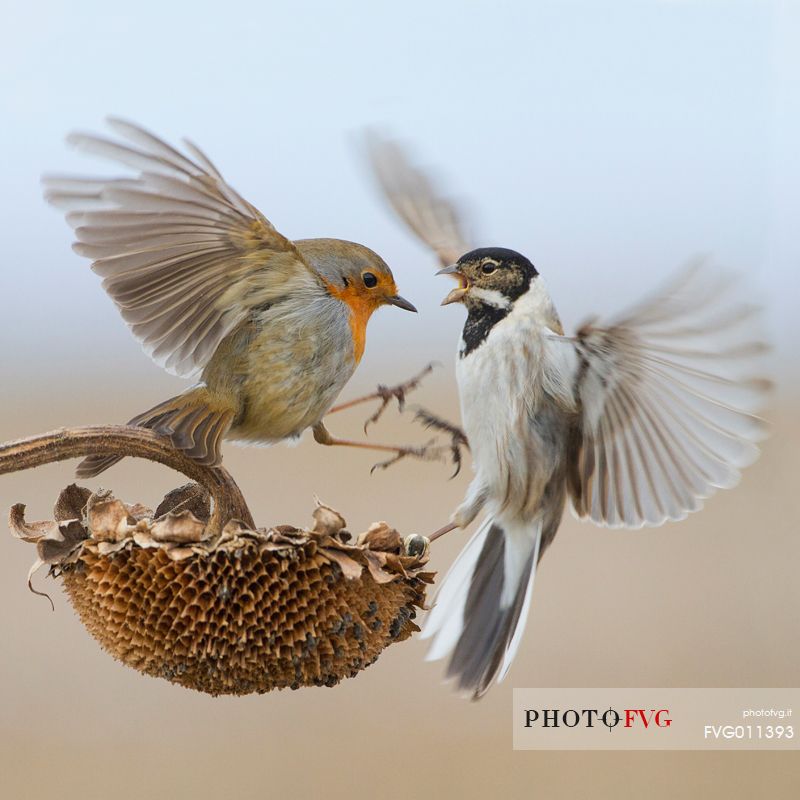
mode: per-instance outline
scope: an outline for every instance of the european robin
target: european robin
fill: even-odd
[[[187,140],[184,153],[131,122],[111,118],[108,123],[121,140],[74,133],[67,140],[81,150],[117,161],[139,172],[131,177],[90,179],[52,176],[44,179],[47,200],[63,210],[76,235],[75,252],[92,259],[92,269],[103,277],[103,285],[146,352],[168,371],[181,376],[200,376],[198,384],[132,419],[129,424],[149,428],[170,436],[176,447],[206,466],[219,464],[221,439],[268,444],[297,437],[310,426],[317,441],[326,444],[349,444],[395,451],[403,449],[334,440],[321,421],[354,371],[364,353],[367,324],[373,312],[386,304],[413,312],[417,310],[399,294],[390,268],[376,253],[359,243],[327,238],[292,241],[280,234],[266,217],[239,195],[202,151]],[[113,457],[88,457],[77,468],[78,477],[93,477],[120,459]]]
[[[735,486],[742,468],[756,459],[764,425],[754,414],[763,404],[770,383],[758,377],[766,346],[758,337],[758,308],[742,297],[732,276],[699,262],[635,307],[603,324],[592,320],[567,337],[540,273],[526,256],[502,247],[472,248],[460,213],[409,160],[398,144],[372,137],[369,150],[373,166],[389,204],[446,266],[439,271],[459,281],[442,303],[462,303],[467,312],[456,363],[463,423],[473,456],[474,479],[450,523],[430,538],[469,524],[482,512],[484,519],[447,574],[422,634],[434,640],[428,658],[450,657],[446,676],[455,680],[459,690],[477,698],[506,674],[520,645],[539,559],[556,535],[568,499],[576,516],[606,527],[642,528],[684,518],[718,489]]]

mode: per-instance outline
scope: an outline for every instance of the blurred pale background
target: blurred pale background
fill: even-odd
[[[437,303],[448,287],[433,276],[431,259],[378,204],[354,145],[359,129],[377,123],[414,144],[419,159],[436,167],[456,195],[468,198],[483,243],[519,248],[537,263],[570,327],[592,311],[611,312],[635,299],[683,261],[702,251],[742,271],[767,306],[778,388],[769,416],[775,433],[737,491],[713,498],[704,512],[679,525],[639,533],[602,531],[567,520],[542,566],[526,640],[506,683],[475,705],[454,698],[416,640],[390,649],[370,670],[337,688],[216,701],[140,675],[111,661],[86,634],[57,590],[55,614],[24,586],[32,549],[7,537],[0,566],[0,770],[4,797],[196,797],[328,796],[547,797],[797,796],[800,763],[794,754],[650,754],[512,753],[511,686],[796,686],[800,613],[797,472],[798,239],[797,235],[800,6],[769,2],[493,3],[218,3],[168,4],[143,0],[130,9],[101,3],[6,3],[0,28],[0,139],[3,154],[0,427],[1,440],[72,424],[121,421],[182,387],[143,356],[85,262],[69,252],[69,229],[40,198],[39,175],[45,171],[106,169],[65,149],[62,137],[74,127],[98,129],[106,112],[127,116],[174,140],[188,134],[206,149],[234,185],[291,237],[335,235],[372,245],[392,264],[403,293],[419,305],[419,318],[384,310],[373,320],[365,360],[344,397],[402,378],[433,358],[446,363],[417,398],[446,414],[458,414],[451,365],[461,316]],[[298,447],[224,452],[260,523],[305,522],[315,493],[342,511],[355,530],[384,517],[404,532],[432,530],[443,522],[462,494],[468,474],[448,483],[444,466],[408,463],[370,478],[368,455],[328,451],[306,440]],[[70,464],[0,479],[0,508],[23,500],[33,518],[47,516],[58,489],[71,480]],[[163,468],[129,461],[103,477],[124,499],[153,503],[181,478]],[[423,435],[392,417],[371,435],[397,441]],[[433,565],[444,570],[461,543],[455,533],[435,547]],[[358,435],[362,414],[356,412],[330,423],[335,432]]]

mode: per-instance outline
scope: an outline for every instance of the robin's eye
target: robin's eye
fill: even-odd
[[[484,274],[490,274],[494,272],[497,268],[496,264],[489,262],[483,264],[481,269]]]
[[[369,272],[364,272],[362,277],[364,284],[367,288],[373,288],[377,285],[378,281],[377,277],[373,273]]]

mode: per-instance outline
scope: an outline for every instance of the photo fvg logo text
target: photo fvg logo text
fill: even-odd
[[[641,723],[646,729],[652,725],[656,727],[669,727],[671,723],[669,716],[669,709],[625,709],[621,712],[611,708],[604,711],[585,709],[571,709],[563,711],[557,709],[525,709],[525,727],[532,727],[539,724],[546,728],[562,725],[573,728],[581,724],[591,728],[597,723],[611,729],[622,723],[626,729]]]
[[[800,750],[800,731],[795,735],[793,720],[793,708],[800,705],[800,689],[703,689],[699,688],[575,689],[514,689],[513,727],[514,749],[586,749],[747,749]]]

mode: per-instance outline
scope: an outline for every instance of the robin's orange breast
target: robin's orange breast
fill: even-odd
[[[365,348],[367,323],[371,315],[378,306],[374,298],[365,295],[358,289],[350,285],[340,288],[326,281],[326,286],[329,293],[346,304],[350,312],[349,323],[353,341],[353,354],[355,363],[358,364],[363,354]]]

